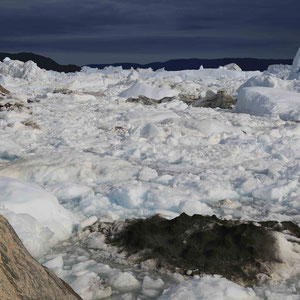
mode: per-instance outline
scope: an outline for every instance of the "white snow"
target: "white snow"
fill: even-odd
[[[96,300],[106,298],[110,296],[111,296],[111,289],[112,288],[104,286],[102,281],[96,273],[92,272],[87,272],[89,273],[84,273],[71,283],[71,287],[84,299],[89,300]]]
[[[157,88],[145,83],[137,82],[129,88],[124,91],[123,91],[118,95],[121,97],[127,98],[132,97],[145,96],[149,98],[156,99],[160,99],[166,97],[171,97],[176,96],[180,93],[178,91],[169,89],[165,87]]]
[[[296,121],[300,121],[300,93],[292,92],[279,89],[263,87],[253,87],[249,88],[244,88],[240,89],[239,93],[238,100],[236,107],[236,111],[242,113],[247,113],[259,116],[278,116],[284,120]]]
[[[164,292],[158,299],[163,300],[167,299],[178,300],[183,300],[187,299],[192,300],[209,300],[213,299],[232,300],[258,300],[253,290],[249,288],[248,289],[233,283],[217,275],[213,276],[209,276],[205,275],[205,276],[199,278],[195,278],[184,282],[175,287],[169,289]]]
[[[84,229],[85,228],[92,225],[97,222],[98,218],[96,216],[92,216],[86,219],[82,222],[81,223],[79,227],[80,229]]]
[[[162,279],[159,278],[155,280],[151,279],[149,276],[145,276],[143,279],[142,288],[142,294],[143,294],[150,297],[156,297],[160,294],[163,289],[164,285],[165,285]]]
[[[46,71],[41,69],[32,61],[25,62],[25,63],[20,61],[7,59],[4,59],[4,61],[0,63],[0,74],[7,75],[8,75],[15,78],[19,78],[26,79],[32,81],[36,81],[47,80]]]
[[[205,276],[186,281],[178,274],[169,279],[151,273],[155,262],[147,261],[148,273],[141,273],[128,266],[122,268],[110,263],[118,256],[117,263],[126,264],[117,254],[109,251],[102,234],[88,234],[86,229],[105,215],[108,221],[137,217],[147,217],[157,213],[171,219],[183,212],[192,215],[196,213],[230,219],[292,221],[300,225],[300,168],[299,157],[300,135],[300,79],[294,74],[299,60],[296,56],[293,66],[272,66],[265,72],[248,72],[227,68],[190,70],[171,72],[163,70],[154,71],[150,69],[126,70],[111,67],[101,70],[84,67],[81,72],[66,74],[42,70],[32,62],[24,63],[7,59],[0,63],[0,84],[13,93],[5,101],[17,101],[28,107],[17,111],[0,111],[0,211],[10,222],[31,254],[47,265],[63,278],[85,299],[98,299],[112,295],[117,298],[158,298],[165,289],[162,299],[255,299],[255,294],[262,299],[296,299],[299,295],[298,272],[292,265],[297,266],[298,248],[285,236],[278,236],[278,245],[282,245],[288,250],[279,254],[289,268],[278,268],[279,282],[259,285],[253,290],[244,288],[218,276]],[[221,89],[238,98],[236,110],[228,111],[190,106],[180,101],[181,97],[195,100],[213,95]],[[142,95],[154,99],[173,97],[170,102],[153,105],[127,103],[125,99]],[[23,124],[29,120],[40,125],[39,131]],[[102,254],[108,261],[99,261]],[[286,80],[290,70],[293,78]]]
[[[135,290],[140,288],[141,284],[131,273],[125,272],[120,272],[111,276],[111,277],[108,282],[114,288],[120,291],[126,292]]]
[[[292,67],[293,66],[288,65],[284,65],[280,64],[282,65],[270,65],[267,70],[267,72],[272,74],[281,79],[287,79],[289,77]]]
[[[54,234],[48,227],[45,227],[29,214],[22,213],[18,214],[6,209],[0,209],[0,214],[4,216],[9,222],[11,224],[26,248],[30,252],[33,257],[38,258],[49,251],[51,247],[54,244],[52,239]]]
[[[13,227],[15,220],[19,225],[21,216],[25,227],[16,226],[19,230],[20,237],[30,250],[33,250],[36,256],[43,254],[44,247],[41,246],[39,251],[35,248],[39,242],[45,241],[48,237],[48,243],[53,245],[59,241],[64,240],[70,236],[74,219],[74,215],[72,221],[72,213],[68,212],[64,207],[60,205],[55,197],[38,186],[34,184],[30,184],[26,182],[19,180],[6,177],[0,176],[0,206],[5,209],[18,215],[9,217]],[[31,231],[32,226],[34,231],[38,231],[37,239],[33,238],[34,234]],[[37,223],[37,228],[34,228],[34,223]]]
[[[224,68],[228,70],[231,70],[241,72],[242,70],[237,64],[233,63],[230,63],[224,66]]]

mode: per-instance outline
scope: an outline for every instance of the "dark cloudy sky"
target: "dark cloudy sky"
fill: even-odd
[[[124,62],[138,62],[143,63],[155,61],[162,61],[174,58],[192,58],[248,57],[271,58],[292,58],[300,45],[300,0],[114,0],[0,0],[0,52],[14,52],[29,51],[50,56],[61,63],[74,63],[78,64]]]

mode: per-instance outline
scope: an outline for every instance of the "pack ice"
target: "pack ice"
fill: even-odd
[[[178,274],[161,274],[152,269],[150,260],[142,270],[131,265],[115,251],[108,247],[103,236],[87,230],[99,219],[104,218],[112,222],[129,218],[148,217],[158,213],[170,219],[184,212],[188,214],[216,215],[220,218],[260,221],[292,221],[299,226],[300,220],[299,150],[300,142],[300,87],[299,68],[300,56],[298,51],[292,66],[272,66],[265,72],[244,72],[234,65],[212,69],[189,70],[172,72],[148,69],[126,70],[111,67],[101,70],[84,67],[81,72],[65,74],[42,70],[33,62],[24,63],[7,59],[0,63],[0,84],[10,93],[0,93],[0,191],[1,213],[8,219],[31,254],[65,280],[85,299],[100,299],[106,297],[113,299],[257,299],[299,299],[299,238],[286,234],[280,237],[276,251],[289,262],[271,281],[263,278],[260,285],[247,288],[217,275],[205,275],[189,279]],[[214,96],[221,89],[238,100],[235,109],[229,110],[196,107],[187,104]],[[125,101],[142,96],[157,100],[164,98],[169,100],[146,105]]]

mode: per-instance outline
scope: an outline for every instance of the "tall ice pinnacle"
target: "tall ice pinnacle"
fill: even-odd
[[[294,58],[293,62],[292,69],[288,78],[288,79],[292,80],[293,79],[300,79],[300,46],[298,50],[298,51],[295,57]]]

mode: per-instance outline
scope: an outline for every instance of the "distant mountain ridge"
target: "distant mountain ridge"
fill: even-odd
[[[245,71],[257,71],[255,70],[263,71],[267,69],[269,65],[276,64],[281,64],[292,65],[293,59],[268,59],[246,58],[232,58],[210,59],[202,59],[192,58],[190,59],[177,59],[171,60],[164,62],[155,62],[147,64],[125,63],[103,64],[91,64],[87,66],[101,69],[108,66],[122,66],[123,69],[138,68],[152,68],[153,70],[157,70],[163,68],[168,71],[176,71],[189,69],[192,70],[198,69],[202,66],[205,68],[218,68],[219,66],[223,66],[230,63],[235,63],[241,67]]]
[[[29,53],[25,52],[13,54],[9,53],[4,53],[0,52],[0,61],[3,61],[4,58],[8,57],[13,60],[19,60],[25,62],[31,60],[35,62],[38,66],[39,67],[46,70],[51,70],[59,72],[63,72],[67,73],[72,72],[76,72],[81,70],[81,67],[74,65],[61,65],[56,62],[50,58],[39,55],[33,53]]]
[[[241,67],[245,71],[254,71],[256,70],[263,71],[267,69],[269,65],[276,64],[283,64],[292,65],[293,59],[268,59],[246,58],[232,58],[210,59],[204,59],[192,58],[190,59],[176,59],[163,62],[154,62],[146,64],[128,63],[98,64],[89,64],[87,66],[101,69],[108,66],[122,66],[123,69],[138,68],[152,68],[153,70],[157,70],[163,68],[168,71],[191,70],[197,70],[202,66],[205,68],[218,68],[219,66],[223,66],[230,63],[235,63]],[[10,53],[4,53],[0,52],[0,61],[2,61],[6,56],[14,60],[19,60],[24,62],[31,60],[35,62],[42,69],[50,70],[67,73],[80,71],[82,67],[75,65],[61,65],[54,61],[53,59],[32,53],[23,52],[14,54]]]

